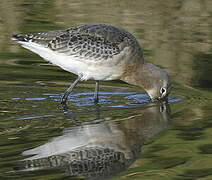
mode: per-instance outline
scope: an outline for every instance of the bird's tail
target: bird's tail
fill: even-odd
[[[30,38],[28,34],[13,34],[11,38],[12,40],[17,41],[25,42],[29,42]]]

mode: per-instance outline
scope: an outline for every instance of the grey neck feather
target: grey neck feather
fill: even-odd
[[[152,89],[155,84],[157,84],[157,77],[161,76],[160,75],[161,69],[158,67],[150,63],[148,63],[137,60],[135,63],[130,63],[133,65],[126,67],[126,68],[125,72],[122,77],[121,80],[133,85],[140,86],[144,88],[146,90]]]

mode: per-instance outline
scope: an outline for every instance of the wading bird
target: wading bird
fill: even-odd
[[[16,34],[12,36],[12,39],[18,42],[23,47],[32,51],[51,63],[58,66],[67,71],[76,74],[78,77],[73,83],[65,92],[60,102],[65,105],[69,95],[73,90],[79,81],[88,80],[95,80],[96,84],[95,89],[94,102],[98,102],[99,80],[116,80],[118,79],[131,84],[143,87],[153,101],[165,99],[169,94],[171,85],[169,77],[165,71],[158,67],[150,63],[144,61],[142,49],[134,36],[127,31],[110,25],[98,24],[90,24],[70,28],[63,30],[54,31],[30,34]]]

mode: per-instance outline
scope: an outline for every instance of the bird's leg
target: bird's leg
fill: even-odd
[[[99,90],[99,81],[97,80],[95,84],[95,88],[94,101],[95,104],[99,102],[98,92]]]
[[[61,104],[66,105],[66,102],[70,93],[72,93],[73,90],[81,79],[81,76],[77,76],[79,77],[73,82],[75,83],[72,83],[70,87],[67,89],[62,97],[61,102]]]

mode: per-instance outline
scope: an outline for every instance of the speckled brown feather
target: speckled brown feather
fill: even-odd
[[[126,47],[130,47],[132,51],[142,51],[138,43],[133,35],[126,31],[109,25],[99,24],[95,25],[91,25],[86,25],[74,27],[64,30],[55,31],[51,31],[46,33],[26,34],[22,34],[14,35],[13,37],[20,41],[33,42],[50,49],[59,53],[63,53],[69,56],[74,56],[82,58],[90,58],[93,60],[101,60],[105,59],[105,60],[113,58],[113,56],[120,54],[124,49]]]

